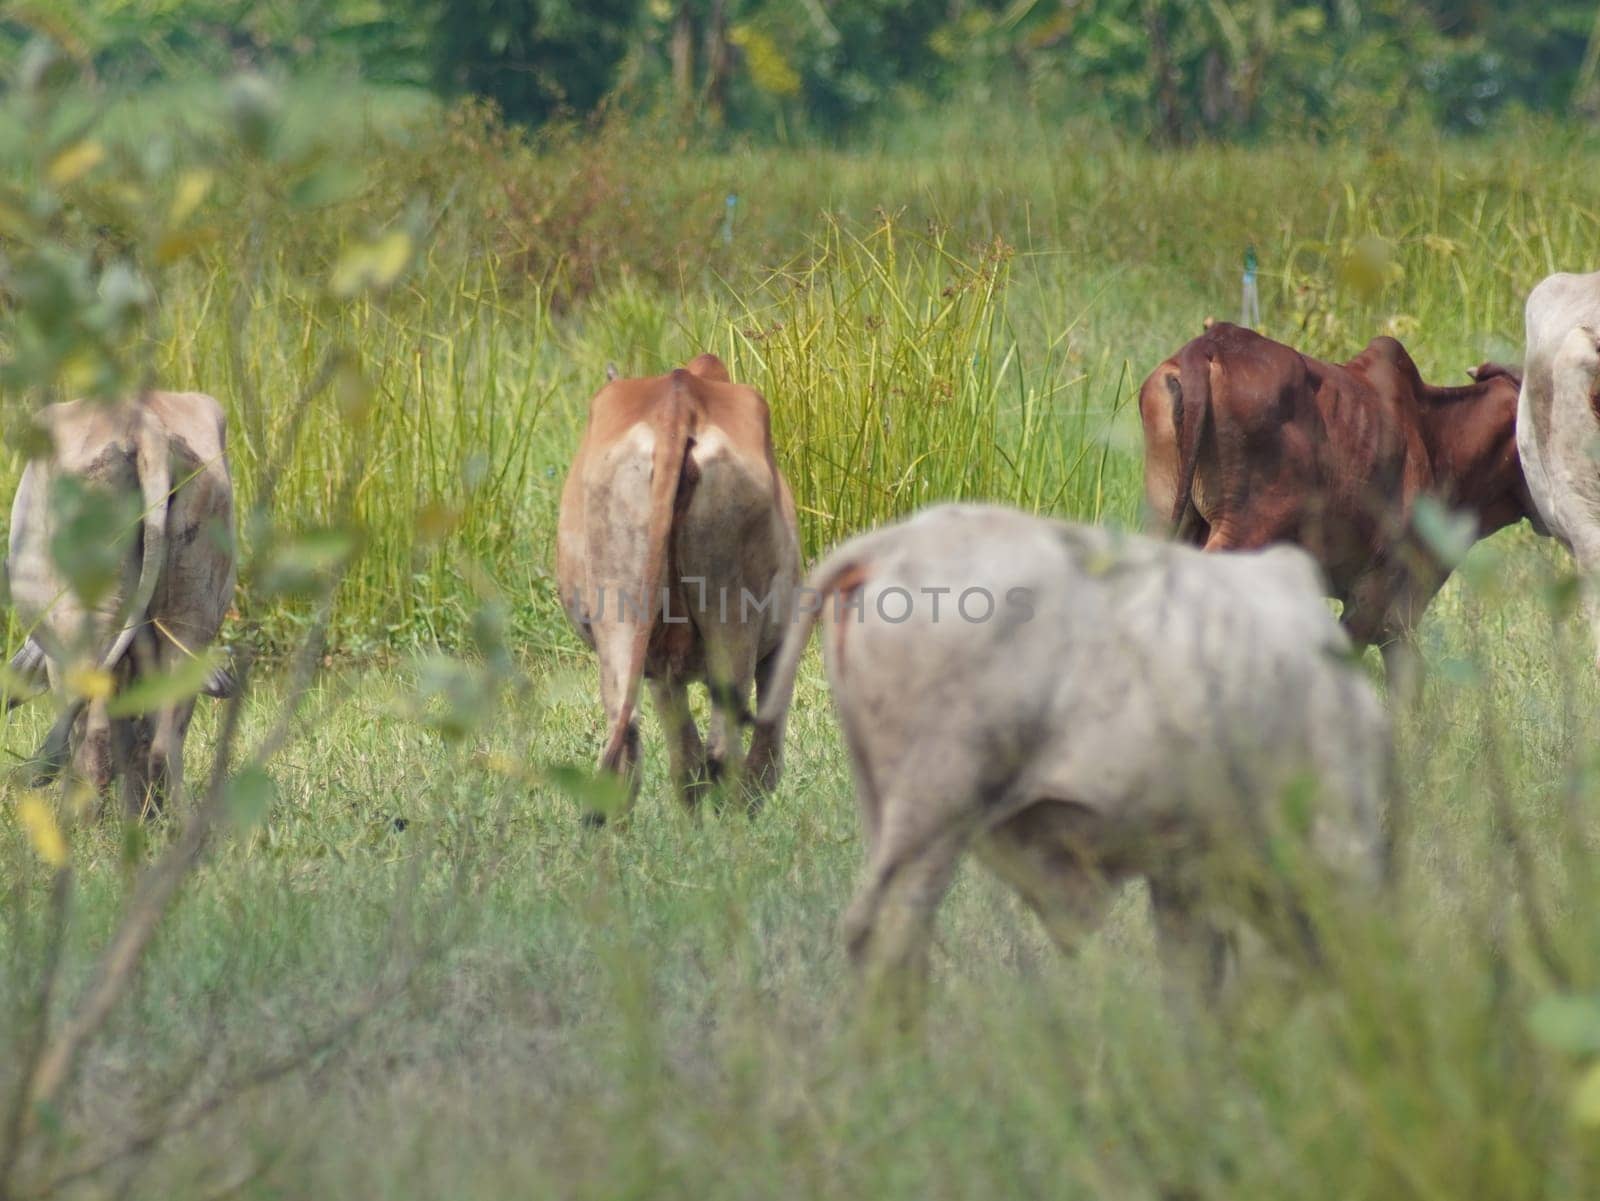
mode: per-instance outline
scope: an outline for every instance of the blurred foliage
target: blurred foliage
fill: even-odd
[[[1459,131],[1484,128],[1506,109],[1593,115],[1600,110],[1600,13],[1594,0],[1554,0],[1534,6],[1453,0],[849,0],[243,0],[23,0],[0,27],[0,62],[16,63],[25,24],[44,27],[111,79],[136,82],[162,75],[254,67],[350,69],[376,82],[422,84],[484,96],[517,121],[588,115],[614,96],[633,109],[661,109],[684,126],[771,136],[832,135],[864,124],[883,123],[956,94],[1032,106],[1054,117],[1093,115],[1147,131],[1170,143],[1284,132],[1326,134],[1381,128],[1411,116]]]
[[[492,97],[513,119],[538,122],[562,112],[588,112],[598,105],[610,89],[638,18],[638,0],[434,0],[419,6],[431,28],[429,56],[433,76],[444,88]]]

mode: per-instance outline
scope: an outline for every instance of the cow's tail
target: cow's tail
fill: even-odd
[[[124,624],[99,666],[109,673],[119,664],[147,617],[166,557],[167,523],[171,490],[169,442],[166,433],[150,415],[140,411],[136,431],[136,465],[142,497],[141,563],[135,591],[124,610]]]
[[[1211,359],[1202,347],[1192,344],[1182,350],[1178,358],[1178,374],[1172,384],[1174,431],[1179,453],[1178,486],[1170,519],[1173,535],[1179,541],[1188,541],[1200,515],[1192,497],[1202,438],[1211,419]]]
[[[665,401],[652,415],[655,438],[653,453],[645,559],[638,594],[641,604],[627,665],[622,702],[612,726],[600,763],[602,770],[615,771],[619,765],[637,703],[650,642],[655,626],[659,594],[668,559],[679,486],[691,444],[693,404],[685,370],[674,370]]]
[[[790,705],[800,662],[815,626],[825,608],[827,600],[852,576],[859,577],[863,567],[864,549],[858,538],[834,551],[810,572],[801,593],[815,602],[794,612],[774,666],[767,696],[761,706],[756,718],[757,727],[772,727],[782,720]]]

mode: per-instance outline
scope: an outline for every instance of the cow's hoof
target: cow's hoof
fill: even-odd
[[[607,818],[605,814],[594,811],[588,811],[581,816],[581,824],[586,829],[601,829],[607,824]]]

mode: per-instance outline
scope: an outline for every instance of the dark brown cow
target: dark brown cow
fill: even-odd
[[[1380,336],[1346,364],[1324,363],[1238,326],[1219,322],[1159,366],[1141,386],[1140,411],[1145,440],[1145,485],[1152,518],[1182,540],[1213,550],[1249,549],[1283,541],[1305,547],[1321,564],[1332,594],[1344,601],[1344,623],[1355,642],[1382,646],[1392,683],[1408,684],[1409,633],[1450,570],[1416,533],[1415,504],[1424,495],[1472,516],[1480,538],[1535,512],[1519,463],[1515,435],[1519,379],[1508,367],[1486,363],[1471,373],[1475,382],[1461,387],[1430,387],[1398,340]]]

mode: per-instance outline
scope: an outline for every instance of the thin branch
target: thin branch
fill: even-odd
[[[50,1016],[65,941],[72,888],[72,872],[69,866],[56,871],[52,889],[49,922],[44,951],[44,960],[33,1006],[33,1029],[18,1072],[15,1092],[7,1107],[3,1135],[0,1139],[0,1201],[6,1201],[11,1196],[10,1181],[21,1156],[30,1115],[30,1084],[48,1045]]]
[[[249,1094],[285,1078],[347,1040],[374,1013],[404,993],[422,968],[437,959],[452,942],[455,932],[450,923],[444,923],[430,939],[400,956],[399,947],[412,912],[409,904],[396,903],[385,940],[389,980],[376,982],[358,1004],[294,1050],[224,1082],[180,1118],[155,1123],[94,1160],[73,1166],[25,1194],[21,1201],[40,1201],[68,1185],[97,1174],[129,1158],[147,1153],[165,1139],[192,1129],[207,1118]],[[473,881],[464,861],[459,862],[451,892],[451,902],[459,902]],[[413,866],[403,895],[414,898],[420,866]],[[462,906],[452,903],[448,911],[459,914]]]
[[[228,1081],[178,1119],[152,1125],[96,1159],[72,1167],[20,1197],[22,1201],[36,1201],[53,1195],[65,1186],[97,1174],[129,1158],[144,1154],[171,1136],[191,1130],[207,1118],[253,1092],[286,1077],[348,1038],[368,1017],[404,991],[420,965],[420,960],[411,963],[397,979],[372,989],[359,1005],[299,1048]]]
[[[54,1103],[70,1077],[85,1043],[99,1031],[130,985],[134,971],[179,888],[198,861],[225,806],[226,763],[238,733],[245,691],[227,703],[224,725],[206,795],[175,842],[168,847],[154,867],[142,875],[122,919],[98,961],[91,984],[70,1018],[44,1051],[32,1075],[27,1090],[29,1111]]]
[[[251,1184],[265,1176],[276,1164],[282,1156],[283,1152],[281,1148],[261,1156],[248,1171],[231,1182],[220,1185],[205,1197],[202,1201],[218,1201],[235,1195]]]

